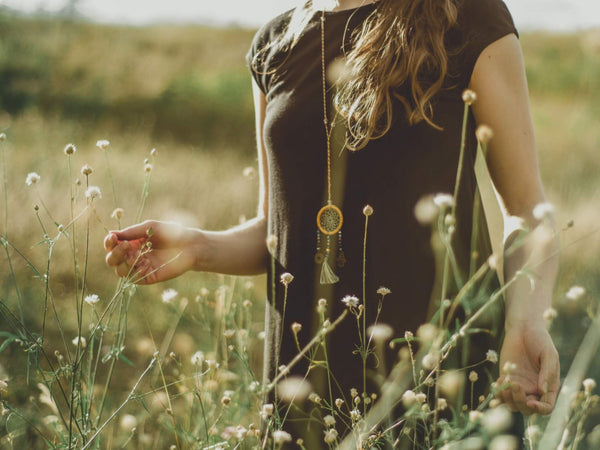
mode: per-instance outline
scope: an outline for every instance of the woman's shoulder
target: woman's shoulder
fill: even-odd
[[[458,23],[465,32],[473,31],[479,33],[484,33],[487,31],[492,34],[498,30],[509,30],[516,33],[516,30],[512,16],[506,4],[501,0],[459,0],[458,7]]]
[[[255,34],[252,43],[252,49],[259,49],[275,39],[285,32],[294,12],[293,8],[274,17],[259,28]]]

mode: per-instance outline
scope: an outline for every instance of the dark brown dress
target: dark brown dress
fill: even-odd
[[[301,342],[307,342],[314,331],[318,316],[315,309],[317,299],[326,294],[329,307],[328,315],[333,321],[344,308],[340,300],[347,294],[357,295],[367,306],[367,324],[373,323],[379,297],[375,291],[382,285],[392,290],[385,298],[380,322],[392,325],[395,336],[402,337],[406,330],[414,331],[426,320],[435,277],[435,264],[430,242],[431,228],[418,224],[414,214],[415,203],[426,194],[453,193],[457,173],[463,109],[462,92],[468,86],[475,63],[482,50],[501,37],[516,32],[512,18],[501,0],[464,0],[459,6],[458,24],[446,36],[449,58],[449,73],[443,90],[436,95],[433,106],[434,122],[443,128],[437,130],[423,122],[413,126],[408,125],[399,104],[395,104],[393,127],[384,137],[372,141],[359,152],[346,152],[345,183],[333,185],[333,195],[344,198],[338,202],[344,214],[342,246],[348,261],[343,268],[334,268],[340,280],[330,293],[324,294],[318,280],[319,269],[315,261],[317,213],[324,204],[326,184],[326,151],[323,121],[320,23],[318,14],[311,20],[295,47],[283,57],[272,49],[266,49],[258,66],[253,56],[284,31],[292,12],[284,13],[263,26],[255,36],[248,58],[253,77],[266,96],[267,104],[264,134],[269,175],[269,229],[278,239],[275,280],[276,294],[274,302],[279,312],[283,312],[283,287],[278,278],[284,272],[290,272],[295,277],[289,288],[283,323],[276,327],[282,330],[280,364],[288,363],[297,352],[290,326],[295,321],[304,326],[299,335]],[[476,146],[474,117],[469,116],[467,145],[457,205],[457,219],[454,247],[463,276],[468,278],[473,212],[476,183],[473,168]],[[328,357],[331,369],[342,389],[342,393],[347,399],[350,387],[362,388],[361,360],[353,351],[358,343],[356,320],[349,318],[330,336]],[[328,64],[348,50],[350,34],[376,7],[375,3],[353,9],[326,13],[325,53]],[[365,220],[362,209],[368,203],[375,211],[369,219],[366,260],[366,298],[362,298],[363,241]],[[267,376],[272,377],[276,363],[275,346],[266,346]],[[334,178],[338,177],[340,148],[332,149]],[[267,342],[274,342],[273,321],[267,319]],[[300,364],[292,372],[305,373],[308,365]]]

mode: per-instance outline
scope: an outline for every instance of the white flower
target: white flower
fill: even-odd
[[[93,169],[87,164],[86,163],[83,167],[82,165],[81,171],[82,175],[87,176],[88,176],[93,173]]]
[[[91,186],[86,190],[85,197],[92,200],[97,199],[101,199],[102,197],[101,190],[96,186]]]
[[[277,430],[273,432],[273,440],[276,445],[284,444],[285,442],[289,442],[293,439],[292,438],[290,434],[282,430]]]
[[[469,374],[469,381],[472,383],[474,383],[478,381],[479,377],[477,372],[472,370]]]
[[[340,398],[336,398],[335,403],[336,407],[340,410],[344,403],[344,400]]]
[[[496,364],[498,361],[498,355],[496,351],[489,349],[486,353],[486,360],[492,362],[490,363]]]
[[[567,299],[573,301],[577,301],[582,298],[585,294],[586,292],[585,288],[584,288],[580,286],[572,286],[567,292],[565,295]]]
[[[588,378],[584,380],[582,384],[583,384],[584,390],[587,395],[591,395],[592,391],[596,388],[596,382],[594,379]]]
[[[297,402],[301,402],[307,398],[312,391],[312,386],[307,380],[299,376],[291,376],[286,379],[281,381],[277,385],[277,392],[280,399],[286,403]]]
[[[454,204],[454,200],[452,195],[444,193],[437,193],[433,199],[434,204],[440,208],[441,209],[450,208],[455,205]]]
[[[300,332],[302,328],[302,326],[300,323],[296,322],[294,322],[291,326],[291,328],[294,334],[296,334]]]
[[[335,428],[332,428],[324,432],[325,433],[324,440],[325,443],[330,444],[334,443],[337,439],[338,434]]]
[[[144,166],[144,170],[146,173],[150,173],[153,169],[153,168],[152,164],[148,163],[147,162]]]
[[[274,254],[276,251],[278,243],[278,239],[277,236],[273,235],[269,235],[266,239],[266,244],[267,248],[271,254]]]
[[[243,169],[243,176],[249,178],[254,178],[255,174],[256,176],[256,171],[254,167],[252,167],[248,166]]]
[[[540,220],[549,219],[553,216],[555,209],[551,203],[547,202],[543,202],[536,205],[533,209],[533,215],[535,219]]]
[[[0,392],[6,392],[8,388],[8,384],[7,381],[0,379]]]
[[[137,426],[137,421],[136,417],[130,414],[126,414],[121,417],[121,418],[119,422],[121,429],[128,431],[132,430],[133,428]]]
[[[416,394],[411,390],[406,390],[403,394],[401,398],[403,404],[405,408],[409,408],[417,402]]]
[[[286,272],[281,275],[280,280],[283,285],[287,287],[292,281],[293,281],[294,277],[291,273]]]
[[[553,308],[547,308],[543,313],[543,317],[547,322],[551,322],[558,316],[558,312]]]
[[[85,337],[81,337],[81,336],[73,339],[72,342],[75,345],[81,344],[79,345],[84,348],[86,347],[86,341]]]
[[[327,427],[331,427],[335,425],[336,421],[334,417],[331,415],[326,415],[323,419],[324,423]]]
[[[361,414],[359,410],[358,409],[354,409],[350,411],[350,415],[352,422],[358,422],[361,418]]]
[[[476,136],[479,142],[483,143],[481,144],[486,144],[492,139],[494,135],[493,131],[489,126],[482,124],[476,130]]]
[[[4,142],[6,139],[6,134],[4,133],[0,133],[0,142]]]
[[[109,147],[110,143],[108,140],[98,140],[96,143],[96,145],[99,149],[104,150],[105,150]]]
[[[115,219],[116,220],[120,220],[123,216],[124,212],[123,208],[115,208],[111,214],[111,218]]]
[[[467,89],[463,91],[462,95],[462,99],[464,103],[470,106],[471,105],[477,100],[477,96],[475,92],[471,89]]]
[[[197,351],[191,356],[190,360],[192,364],[196,366],[200,366],[203,364],[204,358],[204,353],[201,351]]]
[[[511,412],[504,406],[498,406],[498,407],[487,410],[482,418],[481,423],[483,427],[489,434],[493,435],[498,434],[510,428],[513,420]]]
[[[272,415],[274,411],[274,405],[271,403],[266,403],[268,404],[263,404],[261,414],[262,417],[264,418],[268,417]]]
[[[494,437],[490,443],[489,450],[517,450],[519,447],[519,443],[516,437],[512,435],[502,435]]]
[[[438,398],[437,403],[437,409],[440,411],[447,409],[448,405],[447,400],[444,398]]]
[[[161,296],[163,304],[164,303],[171,303],[175,298],[178,294],[178,292],[174,289],[170,288],[163,291]]]
[[[343,297],[341,301],[349,308],[354,308],[358,307],[359,303],[359,299],[355,296],[351,295],[345,295],[347,296]]]
[[[363,214],[368,217],[369,215],[370,217],[373,213],[374,212],[373,207],[367,204],[363,209]]]
[[[370,326],[367,330],[368,335],[369,333],[370,338],[379,343],[384,342],[391,338],[393,335],[393,328],[386,324],[377,324]]]
[[[414,210],[414,214],[417,221],[422,225],[431,225],[438,216],[439,212],[439,207],[434,203],[432,195],[427,195],[420,198],[415,205]]]
[[[381,287],[378,288],[376,292],[380,295],[385,296],[391,293],[391,290],[386,287],[381,286]]]
[[[84,301],[90,305],[93,305],[99,302],[99,296],[96,294],[92,294],[87,296],[84,298]]]
[[[67,155],[71,155],[75,153],[76,151],[76,146],[71,143],[70,143],[66,145],[64,149],[64,153]]]
[[[33,185],[39,182],[41,178],[39,174],[35,172],[32,172],[28,174],[26,178],[26,184],[29,186]]]

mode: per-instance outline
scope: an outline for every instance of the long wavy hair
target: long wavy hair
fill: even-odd
[[[352,150],[358,150],[364,147],[370,140],[380,138],[389,131],[393,118],[393,100],[398,100],[403,106],[406,119],[411,125],[424,121],[433,127],[439,129],[433,120],[432,98],[442,89],[448,70],[448,55],[444,39],[447,31],[457,22],[457,3],[461,0],[379,0],[375,10],[351,36],[351,49],[346,56],[346,72],[342,82],[338,84],[334,104],[346,123],[348,132],[347,147]],[[279,40],[268,45],[287,52],[296,45],[304,29],[318,10],[310,0],[295,9],[287,28]],[[257,62],[260,58],[260,52],[254,57]],[[398,89],[407,85],[409,89]]]

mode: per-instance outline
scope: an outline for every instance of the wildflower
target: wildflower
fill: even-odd
[[[230,395],[226,394],[224,394],[221,399],[221,404],[224,406],[229,406],[230,402],[231,404],[231,399]]]
[[[417,399],[416,398],[416,394],[411,390],[406,390],[403,394],[401,398],[403,404],[405,408],[409,408],[416,403]]]
[[[512,435],[501,435],[493,438],[488,449],[493,450],[517,450],[519,447],[519,443],[516,437]]]
[[[90,305],[94,305],[99,302],[99,296],[96,294],[92,294],[87,296],[84,298],[84,301]]]
[[[414,210],[414,214],[417,221],[422,225],[429,225],[434,222],[437,217],[439,213],[439,207],[434,203],[432,195],[427,195],[420,198],[415,205]]]
[[[331,415],[326,415],[323,419],[324,423],[327,427],[331,427],[335,425],[336,421],[334,417]]]
[[[565,297],[569,300],[573,301],[577,301],[580,299],[584,296],[586,292],[584,287],[579,286],[573,286],[566,292]]]
[[[337,439],[338,434],[335,428],[332,428],[324,432],[325,433],[324,440],[325,443],[330,444],[334,443]]]
[[[201,351],[197,351],[191,356],[190,360],[192,364],[196,366],[200,366],[203,364],[204,358],[204,353]]]
[[[517,366],[516,364],[509,361],[508,361],[504,364],[503,368],[503,372],[504,372],[510,375],[512,373],[514,373],[517,368]]]
[[[441,209],[451,208],[454,204],[454,199],[452,195],[444,193],[437,193],[433,199],[434,204]]]
[[[66,145],[64,149],[64,153],[67,155],[71,155],[75,153],[76,151],[76,146],[71,143],[70,143]]]
[[[543,202],[536,205],[533,209],[533,214],[534,218],[538,220],[551,219],[553,216],[555,208],[551,203],[547,202]]]
[[[124,211],[122,208],[115,208],[111,214],[111,218],[116,219],[114,220],[119,220],[123,217]]]
[[[478,381],[479,377],[478,378],[478,373],[475,371],[470,371],[469,376],[469,381],[472,383],[474,383]]]
[[[28,174],[26,178],[26,184],[29,186],[31,186],[39,182],[41,178],[39,174],[35,172],[32,172]]]
[[[513,420],[511,413],[506,406],[501,406],[490,409],[485,412],[481,420],[482,427],[490,434],[493,435],[498,434],[510,428]]]
[[[449,370],[442,375],[439,379],[439,383],[440,391],[444,393],[448,398],[455,398],[461,389],[464,383],[464,375],[460,372],[456,370]]]
[[[274,406],[272,403],[263,404],[261,415],[264,418],[268,417],[272,415],[274,411]]]
[[[367,217],[371,216],[373,214],[374,210],[373,210],[372,206],[371,206],[367,204],[363,209],[363,214]]]
[[[354,422],[358,422],[361,418],[361,414],[359,410],[358,409],[354,409],[350,411],[350,417],[353,423]]]
[[[496,351],[489,349],[486,353],[486,360],[492,363],[492,364],[496,364],[498,361],[498,355]]]
[[[309,401],[310,401],[316,404],[320,404],[322,400],[320,396],[314,392],[311,392],[308,397]]]
[[[392,292],[391,291],[389,288],[381,286],[381,287],[378,288],[376,292],[380,295],[384,297]]]
[[[294,277],[291,273],[286,272],[282,274],[280,278],[281,283],[286,287],[293,281]]]
[[[6,139],[6,134],[4,133],[0,133],[0,142],[4,142]]]
[[[294,334],[298,334],[301,330],[302,329],[302,325],[300,323],[296,322],[294,322],[291,326],[291,328]]]
[[[358,396],[358,390],[355,388],[351,388],[350,393],[352,398],[356,398],[354,397]]]
[[[87,164],[86,163],[83,167],[82,165],[81,171],[82,175],[87,176],[88,176],[93,173],[93,169]]]
[[[438,331],[437,327],[432,324],[422,324],[417,330],[417,336],[421,339],[426,342],[431,342],[437,337]]]
[[[163,291],[161,296],[163,304],[164,303],[171,303],[175,298],[178,294],[178,292],[174,289],[170,288]]]
[[[482,418],[483,414],[481,411],[477,410],[471,410],[469,413],[469,421],[472,422],[476,422]]]
[[[228,339],[232,338],[235,334],[235,330],[233,329],[228,329],[223,332],[224,337],[226,337]]]
[[[256,174],[256,170],[252,167],[248,166],[250,167],[245,167],[243,170],[243,176],[247,178],[254,178]]]
[[[6,392],[8,388],[8,385],[7,381],[3,380],[0,379],[0,392]]]
[[[437,405],[437,409],[440,411],[447,409],[448,405],[447,400],[444,398],[438,398]]]
[[[431,370],[435,368],[438,362],[438,357],[432,353],[428,353],[423,357],[422,362],[423,368],[426,370]]]
[[[267,248],[271,254],[274,254],[276,251],[278,243],[278,239],[277,236],[273,235],[269,235],[266,240],[266,244]]]
[[[465,104],[469,106],[470,106],[477,100],[477,96],[475,92],[469,89],[466,89],[462,94],[462,99]]]
[[[290,434],[282,430],[277,430],[273,432],[273,440],[276,445],[281,445],[292,440],[292,438]]]
[[[480,125],[476,130],[476,134],[477,140],[483,144],[487,144],[494,136],[493,130],[488,126],[486,125]]]
[[[144,166],[144,170],[146,173],[150,173],[153,169],[153,168],[152,164],[148,163],[147,162]]]
[[[120,428],[126,431],[130,431],[131,430],[137,426],[137,421],[136,417],[130,414],[126,414],[121,417],[119,424]]]
[[[86,339],[83,337],[80,336],[75,338],[71,342],[75,345],[81,344],[79,345],[84,348],[86,347]]]
[[[298,376],[291,376],[284,380],[280,381],[277,385],[277,392],[280,399],[286,403],[290,403],[294,401],[301,402],[307,398],[312,391],[312,387],[310,383],[302,377]]]
[[[244,308],[249,309],[253,306],[252,301],[245,299],[242,304]]]
[[[492,254],[488,259],[488,264],[491,270],[497,270],[498,262],[496,255]]]
[[[317,312],[321,314],[323,314],[326,312],[327,304],[327,300],[323,298],[322,298],[318,300]]]
[[[594,379],[588,378],[583,381],[584,392],[585,390],[586,395],[591,395],[592,391],[596,388],[596,382]]]
[[[153,157],[157,155],[157,151],[156,148],[154,148],[150,151],[150,155],[153,156]]]
[[[86,190],[85,197],[91,200],[100,199],[102,198],[101,190],[96,186],[91,186]]]
[[[107,150],[110,144],[111,143],[107,140],[99,140],[96,142],[96,146],[101,150]]]
[[[359,299],[355,296],[351,295],[345,295],[347,296],[343,297],[341,301],[349,308],[354,308],[358,307],[359,303]]]
[[[239,424],[236,428],[236,437],[241,440],[245,438],[248,434],[248,430],[244,427],[240,425]]]
[[[390,339],[393,335],[393,328],[386,324],[376,324],[369,327],[367,331],[371,339],[372,339],[377,343],[382,343]]]

